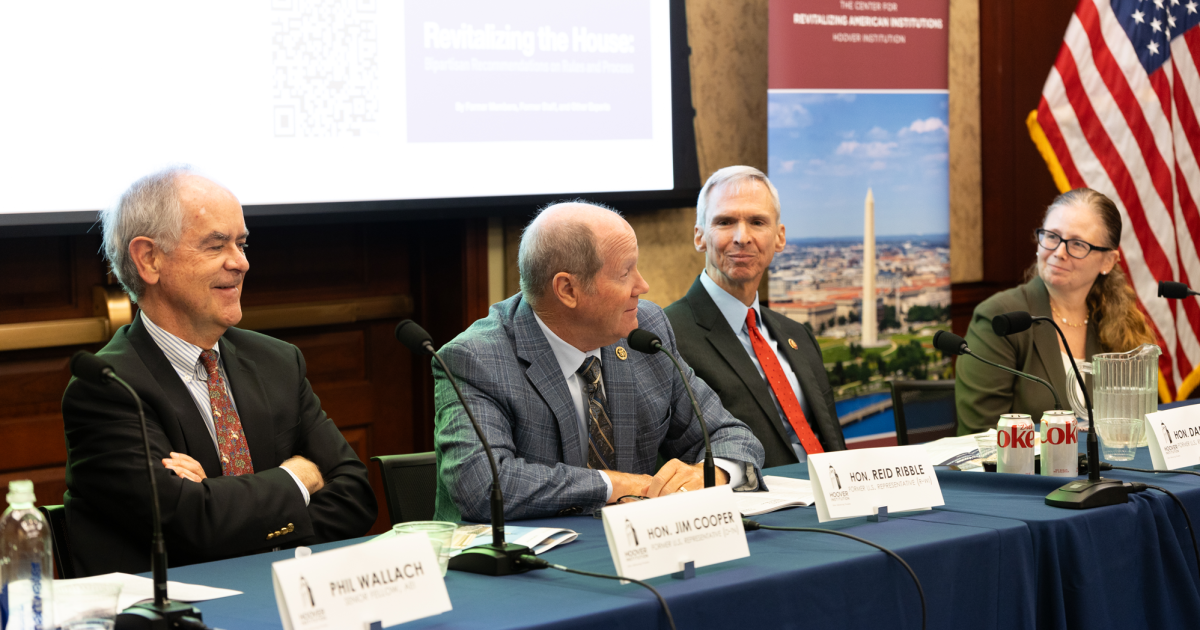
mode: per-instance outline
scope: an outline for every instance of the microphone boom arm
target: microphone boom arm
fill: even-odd
[[[705,448],[704,471],[704,488],[715,487],[715,466],[707,426],[689,382],[680,365],[671,352],[665,350],[657,339],[654,344],[660,351],[668,357],[679,373],[688,395],[693,410],[700,423],[703,435]]]
[[[1025,373],[982,357],[966,348],[963,354],[967,354],[984,363],[1012,374],[1041,384],[1048,388],[1054,399],[1056,409],[1064,409],[1062,405],[1055,389],[1049,382],[1034,375]]]
[[[480,425],[469,408],[452,372],[441,357],[433,348],[431,343],[425,342],[425,349],[435,358],[446,374],[458,397],[484,448],[491,469],[493,482],[492,486],[491,501],[493,545],[500,549],[504,548],[505,544],[504,529],[505,524],[502,492],[500,487],[498,470],[492,450]]]
[[[161,523],[161,511],[156,478],[154,474],[151,450],[143,404],[140,397],[130,385],[111,370],[107,370],[107,376],[129,392],[136,403],[138,412],[150,485],[153,518],[152,547],[152,564],[154,595],[154,606],[163,610],[167,601],[167,563],[165,545]]]

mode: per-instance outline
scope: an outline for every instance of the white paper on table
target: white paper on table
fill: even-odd
[[[764,484],[769,491],[751,492],[735,492],[734,497],[739,510],[743,516],[755,516],[791,507],[800,507],[812,505],[815,500],[810,480],[771,476],[764,476]]]
[[[563,528],[538,528],[506,525],[505,530],[506,542],[530,547],[537,554],[541,554],[558,546],[572,542],[578,538],[578,532]],[[485,524],[459,526],[456,530],[451,543],[450,557],[456,556],[468,547],[491,542],[491,527]],[[392,530],[374,537],[371,542],[390,539],[396,535]]]
[[[935,466],[948,466],[961,462],[956,460],[966,461],[979,458],[979,449],[978,444],[974,436],[969,435],[958,437],[949,437],[925,443],[926,449]]]
[[[154,600],[153,579],[124,573],[111,573],[83,578],[56,580],[55,583],[85,584],[94,583],[120,583],[122,587],[118,602],[118,611],[123,610],[139,602]],[[235,590],[168,581],[167,584],[169,599],[178,601],[192,603],[243,594]]]

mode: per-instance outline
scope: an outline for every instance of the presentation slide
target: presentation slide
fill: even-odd
[[[382,0],[210,0],[203,3],[148,1],[100,2],[78,0],[49,3],[17,2],[0,6],[0,119],[5,120],[0,161],[0,214],[88,211],[107,206],[136,178],[167,165],[186,164],[229,187],[245,205],[260,205],[671,190],[674,186],[669,11],[668,0],[522,0],[518,1]]]

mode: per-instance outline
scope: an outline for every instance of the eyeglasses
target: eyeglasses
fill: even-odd
[[[1061,243],[1065,241],[1067,245],[1067,253],[1072,257],[1078,259],[1086,258],[1093,251],[1105,252],[1114,250],[1114,248],[1096,246],[1080,239],[1065,239],[1055,232],[1039,228],[1035,233],[1040,246],[1049,250],[1057,250]]]

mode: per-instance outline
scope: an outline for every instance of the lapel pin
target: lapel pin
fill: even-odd
[[[618,346],[615,350],[615,353],[618,358],[623,361],[626,360],[628,355],[626,350],[622,347]]]
[[[793,350],[794,350],[798,349],[797,345],[794,339],[788,338],[788,343]]]

